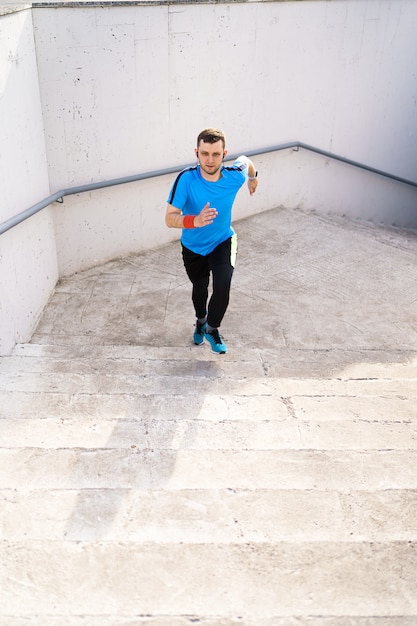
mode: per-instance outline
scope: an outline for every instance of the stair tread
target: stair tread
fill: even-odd
[[[194,450],[81,449],[3,448],[0,452],[0,489],[13,487],[17,489],[40,488],[84,488],[103,487],[138,488],[145,489],[162,487],[176,490],[202,487],[217,488],[247,488],[348,489],[417,488],[417,456],[414,450],[363,450],[359,451],[329,450],[250,450],[246,451],[226,450]]]
[[[294,395],[354,395],[358,396],[381,395],[395,395],[405,397],[417,397],[415,378],[366,378],[330,379],[274,378],[263,376],[249,376],[233,374],[225,375],[217,368],[208,369],[204,366],[200,369],[193,367],[193,371],[188,373],[183,372],[161,375],[149,370],[146,374],[130,372],[126,374],[112,373],[76,373],[48,372],[2,373],[0,381],[0,392],[61,392],[73,394],[87,393],[92,394],[104,393],[111,394],[148,394],[159,393],[168,398],[172,395],[182,395],[187,396],[208,394],[221,395],[226,393],[246,396],[272,394],[282,397]]]
[[[415,616],[417,611],[417,597],[415,593],[416,544],[408,542],[381,543],[375,542],[315,542],[263,544],[172,544],[116,542],[105,544],[85,542],[32,542],[30,550],[30,578],[28,572],[28,556],[25,543],[9,542],[0,546],[0,560],[8,571],[8,585],[0,587],[0,603],[4,614],[19,614],[22,610],[21,594],[24,590],[24,611],[27,615],[49,612],[51,605],[55,613],[74,613],[74,587],[73,572],[77,572],[76,610],[78,614],[105,614],[117,612],[121,616],[136,615],[139,605],[141,613],[212,615],[213,607],[219,616],[239,615],[269,617],[276,615],[278,606],[281,615],[327,615],[340,616],[348,614],[373,616],[381,614]]]
[[[417,450],[417,416],[404,416],[401,421],[397,414],[387,415],[376,422],[367,419],[364,412],[362,418],[315,421],[290,416],[286,419],[274,419],[274,415],[250,414],[244,419],[228,419],[228,407],[225,403],[224,410],[211,415],[207,419],[197,414],[188,416],[170,410],[165,418],[144,417],[116,418],[112,419],[101,417],[36,417],[29,413],[25,418],[20,414],[18,419],[0,419],[0,448],[45,448],[128,449],[145,450],[149,449],[170,450],[292,450],[363,450],[365,440],[367,450]]]
[[[183,419],[216,420],[223,419],[242,421],[248,419],[252,420],[271,419],[279,421],[291,417],[312,422],[366,420],[376,422],[393,420],[413,422],[417,420],[416,402],[417,392],[412,389],[407,396],[397,392],[390,395],[386,393],[354,396],[346,393],[346,387],[332,388],[328,393],[325,386],[312,386],[309,392],[301,383],[299,388],[294,385],[290,390],[284,387],[274,394],[270,392],[249,395],[233,393],[231,389],[219,394],[207,393],[202,397],[198,394],[174,394],[166,398],[162,391],[130,394],[126,393],[84,392],[67,393],[59,390],[42,391],[0,391],[0,419],[41,418],[53,418],[68,419],[72,418],[129,419],[169,419],[178,415]]]
[[[60,615],[56,616],[46,615],[25,617],[5,616],[5,618],[0,617],[0,626],[27,626],[29,618],[31,625],[35,624],[33,620],[40,617],[35,626],[193,626],[197,625],[202,626],[351,626],[415,626],[415,617],[402,617],[386,615],[370,616],[347,615],[343,617],[323,617],[310,615],[305,617],[280,616],[268,617],[245,617],[240,615],[236,618],[214,615],[212,610],[208,616],[184,615],[160,616],[157,611],[152,615],[136,615],[132,617],[112,613],[98,616],[94,615]]]
[[[328,541],[332,542],[417,541],[417,492],[412,489],[383,489],[372,491],[345,491],[310,489],[194,489],[171,491],[162,488],[149,490],[123,489],[117,487],[112,489],[39,489],[19,491],[12,489],[0,490],[2,513],[0,520],[0,536],[7,536],[9,541],[37,541],[41,540],[70,541],[193,543],[256,543]],[[402,510],[402,516],[386,515],[392,510]]]

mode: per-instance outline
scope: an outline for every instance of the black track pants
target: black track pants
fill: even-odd
[[[182,254],[185,268],[192,285],[192,298],[197,318],[203,318],[208,314],[207,323],[216,329],[220,326],[229,302],[230,288],[237,252],[237,238],[236,234],[215,248],[212,252],[206,256],[198,255],[182,245]],[[210,272],[212,273],[213,289],[209,303],[207,307]]]

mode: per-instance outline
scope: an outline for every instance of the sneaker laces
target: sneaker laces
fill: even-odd
[[[214,329],[208,333],[214,338],[216,344],[221,344],[223,343],[220,336],[218,329]]]

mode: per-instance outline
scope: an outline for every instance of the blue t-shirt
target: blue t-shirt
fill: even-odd
[[[231,167],[222,166],[221,171],[221,176],[219,180],[214,182],[207,181],[202,177],[199,166],[190,167],[179,173],[172,186],[167,202],[181,211],[183,215],[198,215],[208,201],[211,208],[216,208],[218,213],[212,224],[199,228],[183,229],[181,241],[185,247],[200,255],[206,255],[213,251],[216,247],[234,234],[234,230],[231,224],[233,203],[237,193],[248,177],[248,158],[240,155]]]

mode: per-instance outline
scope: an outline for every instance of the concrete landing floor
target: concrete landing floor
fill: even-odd
[[[240,221],[235,225],[239,240],[238,258],[232,287],[231,300],[221,331],[230,351],[226,358],[238,359],[241,348],[259,348],[266,356],[270,351],[279,352],[278,369],[289,375],[315,375],[366,362],[400,362],[417,356],[417,234],[298,211],[277,209]],[[162,248],[136,256],[120,259],[62,280],[44,314],[32,339],[32,343],[95,345],[121,345],[190,348],[194,321],[190,285],[182,265],[179,244],[173,243]],[[210,359],[211,351],[208,345],[191,348]]]

